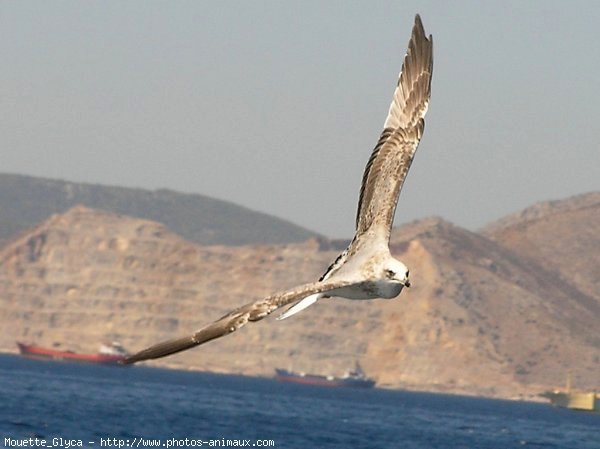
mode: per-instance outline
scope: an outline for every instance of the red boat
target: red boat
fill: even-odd
[[[31,345],[20,342],[16,342],[21,354],[28,357],[40,359],[45,359],[62,360],[103,364],[112,364],[116,365],[128,355],[119,343],[114,342],[110,344],[102,344],[98,353],[94,354],[82,354],[67,350],[60,350]]]

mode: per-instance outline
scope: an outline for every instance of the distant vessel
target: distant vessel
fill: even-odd
[[[571,387],[571,374],[569,371],[567,378],[566,389],[563,391],[559,390],[549,391],[541,394],[541,396],[549,399],[552,405],[569,409],[587,411],[600,412],[600,395],[595,392],[597,391],[574,391]]]
[[[42,359],[66,360],[91,363],[106,364],[117,364],[127,356],[127,353],[119,343],[115,342],[108,344],[101,344],[99,352],[95,354],[84,354],[78,353],[68,350],[61,350],[41,347],[20,342],[16,342],[21,354],[28,357]]]
[[[593,391],[589,392],[573,392],[551,391],[542,394],[542,396],[550,399],[551,403],[556,406],[577,410],[600,412],[600,395]]]
[[[342,377],[327,376],[321,375],[301,373],[296,373],[283,369],[276,369],[276,379],[283,382],[291,382],[295,383],[313,385],[333,387],[371,388],[375,385],[375,381],[367,377],[357,362],[355,369],[349,371]]]

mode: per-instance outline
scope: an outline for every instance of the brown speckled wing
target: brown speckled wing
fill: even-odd
[[[347,282],[333,281],[306,284],[245,305],[227,314],[221,318],[199,330],[191,336],[169,340],[152,346],[126,358],[122,363],[130,364],[145,360],[160,358],[198,346],[212,340],[222,337],[238,330],[249,322],[259,321],[281,307],[288,305],[312,294],[326,292],[351,285]]]
[[[433,67],[433,45],[431,36],[427,39],[419,16],[417,15],[398,81],[381,136],[369,159],[362,180],[356,222],[357,237],[361,235],[374,226],[379,227],[378,232],[385,232],[389,236],[399,195],[424,129],[424,117],[428,106],[431,90],[431,78]]]

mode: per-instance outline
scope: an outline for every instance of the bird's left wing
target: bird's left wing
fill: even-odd
[[[216,321],[202,328],[190,336],[169,340],[152,346],[124,359],[122,363],[130,364],[145,360],[159,358],[186,350],[234,332],[248,323],[261,320],[279,308],[292,303],[310,295],[326,292],[331,292],[351,285],[351,282],[336,281],[326,281],[307,284],[291,289],[245,305],[232,311]]]
[[[372,153],[365,169],[360,192],[356,223],[356,237],[360,236],[375,228],[375,234],[384,233],[389,237],[399,194],[417,148],[424,129],[424,117],[428,106],[431,90],[431,79],[433,67],[433,44],[431,36],[426,37],[420,17],[417,15],[398,81],[384,126],[383,131],[375,148]]]

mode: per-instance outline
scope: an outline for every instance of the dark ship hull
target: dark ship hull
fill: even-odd
[[[283,369],[276,369],[276,379],[283,382],[289,382],[301,384],[322,386],[331,387],[371,388],[375,386],[375,380],[360,376],[352,376],[338,377],[318,375],[312,374],[296,373]]]

